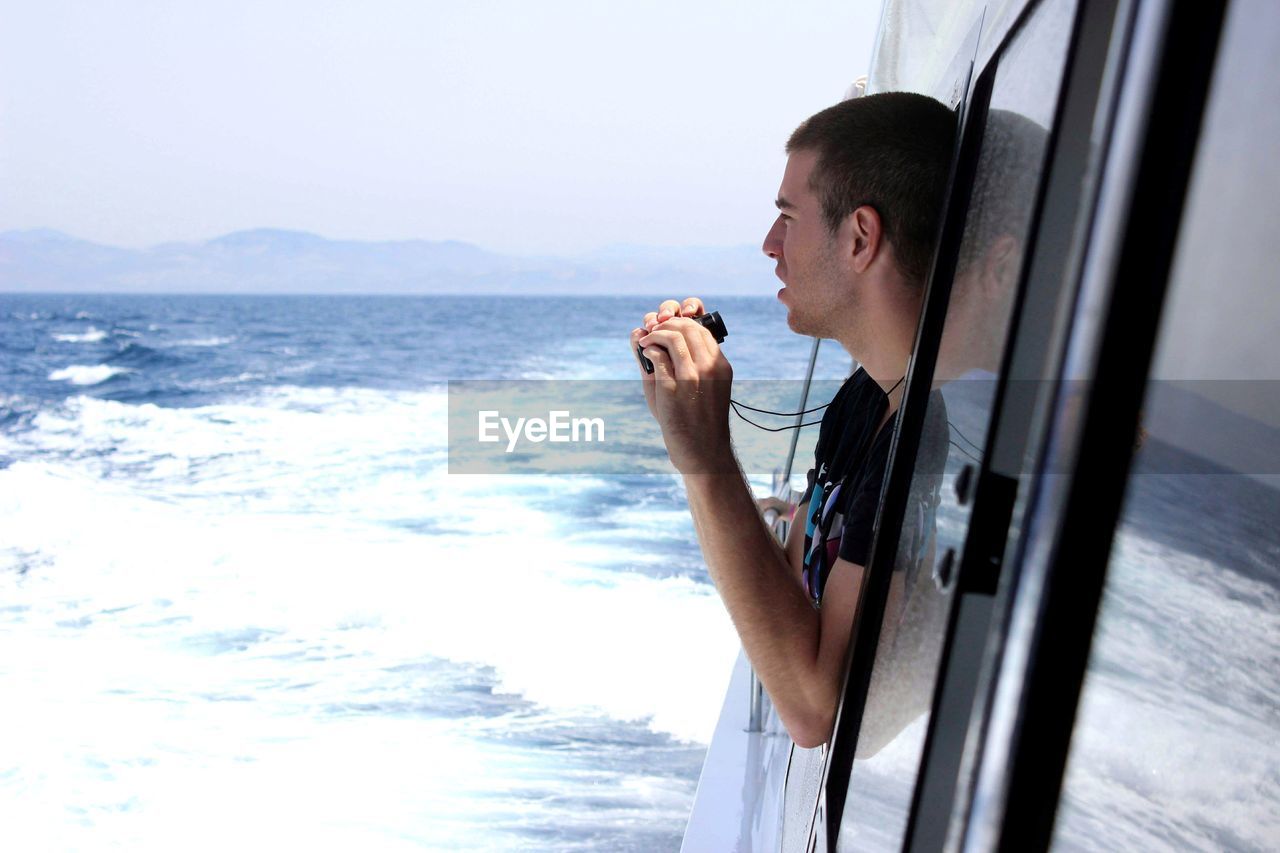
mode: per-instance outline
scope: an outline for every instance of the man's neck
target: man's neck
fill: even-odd
[[[858,318],[852,318],[845,337],[837,338],[842,346],[867,372],[890,398],[889,415],[895,412],[902,398],[903,387],[901,381],[906,374],[921,308],[920,292],[907,284],[895,270],[892,276],[863,282],[868,298],[861,303]]]

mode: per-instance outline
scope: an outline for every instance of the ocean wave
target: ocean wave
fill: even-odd
[[[97,365],[73,365],[51,372],[47,378],[51,381],[65,381],[78,386],[97,385],[119,375],[135,372],[133,368],[116,366],[107,364]]]
[[[213,337],[182,340],[176,341],[166,344],[166,346],[173,347],[210,347],[221,346],[232,343],[236,340],[236,336],[225,336],[223,337],[215,336]]]
[[[0,455],[4,454],[7,444],[7,433],[16,429],[22,429],[29,425],[39,411],[38,405],[34,405],[26,399],[17,395],[8,395],[0,394]],[[0,468],[5,466],[0,462]]]
[[[462,543],[445,548],[424,537],[392,536],[323,518],[261,517],[169,502],[147,487],[93,477],[62,464],[32,463],[0,473],[0,592],[6,603],[2,627],[23,641],[0,646],[0,678],[25,687],[8,698],[0,742],[7,760],[0,801],[30,805],[5,824],[16,849],[37,848],[53,828],[62,847],[94,847],[119,838],[131,849],[169,849],[186,837],[205,804],[191,790],[229,791],[230,809],[258,826],[289,822],[271,846],[371,846],[340,819],[355,810],[372,816],[383,837],[404,837],[434,849],[467,849],[501,810],[505,827],[566,827],[577,833],[589,818],[625,843],[563,844],[570,849],[633,849],[635,814],[674,825],[675,841],[693,795],[698,752],[581,706],[616,706],[623,717],[649,717],[655,696],[685,712],[710,704],[698,729],[708,731],[722,695],[723,636],[734,637],[717,599],[680,585],[623,577],[621,587],[559,575],[556,552],[513,561],[483,587],[484,604],[476,603],[477,553]],[[509,686],[526,683],[545,703],[513,695]],[[437,642],[466,660],[455,663],[431,650]],[[218,846],[243,843],[240,823]],[[66,722],[75,743],[47,734]],[[67,812],[89,815],[64,833]],[[559,849],[558,836],[540,833],[543,846]],[[470,663],[498,652],[496,665]]]
[[[723,682],[738,646],[722,607],[708,585],[683,576],[652,577],[643,550],[625,543],[564,535],[578,504],[610,486],[608,480],[566,481],[558,477],[449,478],[446,440],[449,402],[443,385],[411,392],[276,385],[212,405],[174,408],[81,396],[45,405],[28,430],[7,436],[17,463],[0,473],[0,526],[51,555],[50,577],[87,598],[180,598],[179,589],[198,588],[199,615],[213,630],[314,631],[317,645],[350,636],[344,625],[376,624],[381,649],[408,657],[387,660],[393,666],[425,653],[462,664],[490,667],[503,689],[546,708],[641,721],[653,731],[705,743],[723,695]],[[620,507],[612,514],[619,527],[651,529],[653,509]],[[486,601],[483,617],[457,605],[479,595]],[[402,522],[438,520],[437,528],[424,536]],[[317,593],[300,609],[296,591],[302,587]],[[138,537],[139,526],[165,531],[159,537]],[[171,577],[174,554],[185,564],[180,578]],[[581,636],[614,637],[583,648]],[[244,577],[255,578],[252,597],[242,594]],[[653,624],[676,624],[653,636]],[[67,528],[67,516],[85,520]]]
[[[146,477],[150,483],[166,482],[188,494],[194,489],[209,497],[228,497],[238,504],[249,494],[305,512],[322,505],[327,511],[340,503],[343,509],[367,516],[372,507],[362,505],[358,483],[388,472],[444,468],[447,401],[443,387],[421,392],[386,393],[367,389],[303,388],[295,386],[271,386],[208,405],[177,407],[158,405],[152,400],[120,401],[81,395],[41,406],[34,429],[13,437],[23,458],[71,454],[102,476]],[[423,497],[398,493],[387,500],[386,513],[410,513]],[[227,384],[253,379],[241,373]],[[196,481],[188,475],[199,468]]]
[[[126,344],[114,355],[107,359],[109,364],[139,368],[175,364],[183,362],[179,357],[160,352],[150,347],[140,344],[131,342]]]
[[[60,342],[73,343],[94,343],[102,341],[107,338],[109,333],[103,330],[98,329],[91,325],[85,332],[81,333],[53,334],[53,339]]]
[[[259,381],[266,378],[266,374],[250,371],[246,371],[234,376],[227,376],[204,379],[197,379],[178,383],[179,387],[185,389],[206,389],[229,385],[241,384]]]
[[[704,744],[711,732],[738,642],[711,587],[683,577],[659,578],[601,568],[617,550],[566,540],[554,514],[532,508],[527,492],[555,490],[557,478],[513,478],[505,482],[448,483],[442,468],[421,476],[386,471],[361,474],[366,458],[333,473],[358,494],[354,503],[317,514],[284,498],[324,485],[313,471],[289,483],[284,495],[264,498],[188,494],[192,485],[96,477],[77,464],[20,461],[0,473],[0,520],[15,547],[48,555],[47,584],[68,595],[43,597],[52,606],[65,601],[90,602],[92,614],[136,604],[124,621],[190,616],[171,625],[175,641],[185,635],[248,630],[288,634],[317,649],[370,642],[382,669],[409,664],[429,655],[459,664],[491,667],[502,692],[518,694],[544,708],[643,722],[653,731]],[[448,520],[453,532],[426,537],[376,523],[383,508]],[[213,470],[174,463],[180,478],[238,478],[263,463],[233,450]],[[184,605],[151,615],[152,603],[159,599]],[[295,671],[290,658],[276,659],[282,678]],[[164,413],[138,407],[111,407],[141,415]],[[183,572],[173,573],[174,554],[182,554]],[[482,596],[484,607],[458,606]],[[493,517],[503,518],[503,531],[493,531]],[[234,678],[227,691],[248,689]],[[138,537],[140,524],[155,534]]]

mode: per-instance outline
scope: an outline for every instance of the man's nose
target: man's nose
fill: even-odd
[[[782,240],[784,224],[780,215],[775,221],[767,233],[764,241],[762,245],[762,251],[770,258],[776,260],[780,259],[782,255],[783,240]]]

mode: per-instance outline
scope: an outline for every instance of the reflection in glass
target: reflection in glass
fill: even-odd
[[[1280,539],[1280,360],[1274,333],[1280,324],[1275,298],[1274,239],[1280,224],[1280,169],[1273,156],[1280,139],[1280,116],[1257,106],[1280,98],[1276,75],[1262,72],[1280,39],[1280,9],[1268,0],[1240,0],[1229,8],[1186,206],[1143,415],[1147,437],[1134,462],[1110,561],[1055,828],[1056,850],[1274,850],[1280,838]]]
[[[979,469],[994,397],[994,379],[1004,347],[1028,229],[1045,157],[1054,98],[1045,94],[1058,92],[1074,6],[1070,0],[1053,0],[1042,5],[1004,54],[996,74],[935,373],[935,389],[929,401],[869,691],[838,844],[839,850],[900,849],[922,752],[951,602],[948,551],[957,563],[968,531],[970,506],[961,504],[952,485],[966,465]]]

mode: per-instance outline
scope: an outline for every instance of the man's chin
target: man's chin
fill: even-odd
[[[787,324],[790,330],[798,334],[805,335],[811,334],[805,328],[806,325],[794,309],[788,307],[787,314]]]
[[[787,310],[787,325],[795,333],[812,337],[815,333],[812,328],[812,324],[806,321],[793,305],[788,302],[789,293],[787,288],[783,287],[777,293],[777,298]]]

